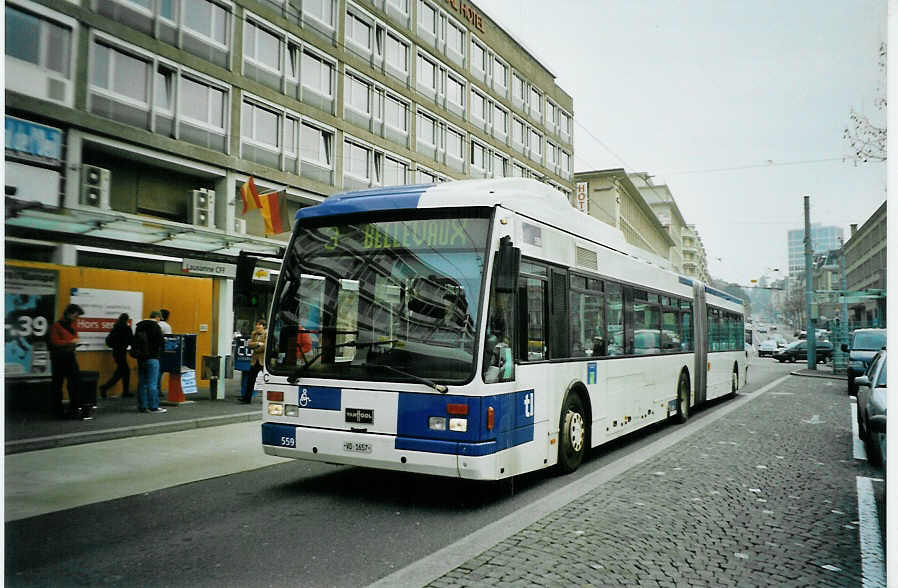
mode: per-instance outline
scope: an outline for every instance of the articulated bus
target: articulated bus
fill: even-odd
[[[684,422],[695,407],[711,399],[733,394],[746,383],[747,369],[741,300],[665,269],[666,262],[627,244],[618,230],[572,208],[560,192],[533,179],[460,180],[438,185],[392,187],[340,194],[298,212],[273,301],[264,370],[262,440],[265,453],[285,457],[481,480],[495,480],[555,465],[563,472],[575,471],[589,449],[666,418]]]

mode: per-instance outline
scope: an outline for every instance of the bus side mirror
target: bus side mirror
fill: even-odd
[[[841,347],[842,352],[848,352],[849,350],[848,345],[842,342]]]
[[[516,289],[520,267],[521,253],[520,249],[513,246],[510,237],[506,236],[500,240],[499,249],[496,264],[496,276],[495,291],[498,293],[514,293]]]

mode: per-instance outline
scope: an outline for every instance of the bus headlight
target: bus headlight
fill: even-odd
[[[292,417],[298,416],[298,405],[286,405],[285,408],[285,415],[288,416],[294,416]]]
[[[430,430],[446,431],[446,417],[432,416],[428,420],[428,425]]]
[[[270,403],[268,405],[268,414],[272,416],[283,416],[284,412],[284,404]]]
[[[451,431],[462,432],[467,432],[467,418],[449,418],[449,428]]]

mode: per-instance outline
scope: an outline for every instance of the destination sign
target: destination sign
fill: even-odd
[[[401,249],[412,250],[428,249],[447,250],[484,249],[489,222],[488,219],[476,219],[439,219],[387,222],[323,227],[317,230],[325,235],[328,241],[324,246],[324,250],[349,249],[371,251]]]

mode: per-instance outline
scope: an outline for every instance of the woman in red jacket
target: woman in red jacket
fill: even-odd
[[[62,318],[53,324],[50,330],[50,355],[52,371],[52,388],[56,412],[62,417],[70,416],[84,420],[91,420],[90,407],[82,407],[80,395],[80,372],[75,353],[75,349],[80,340],[75,325],[76,319],[83,314],[83,310],[78,304],[70,304],[65,308]],[[63,407],[63,379],[68,381],[67,387],[70,401],[69,406],[69,415],[65,414]]]

